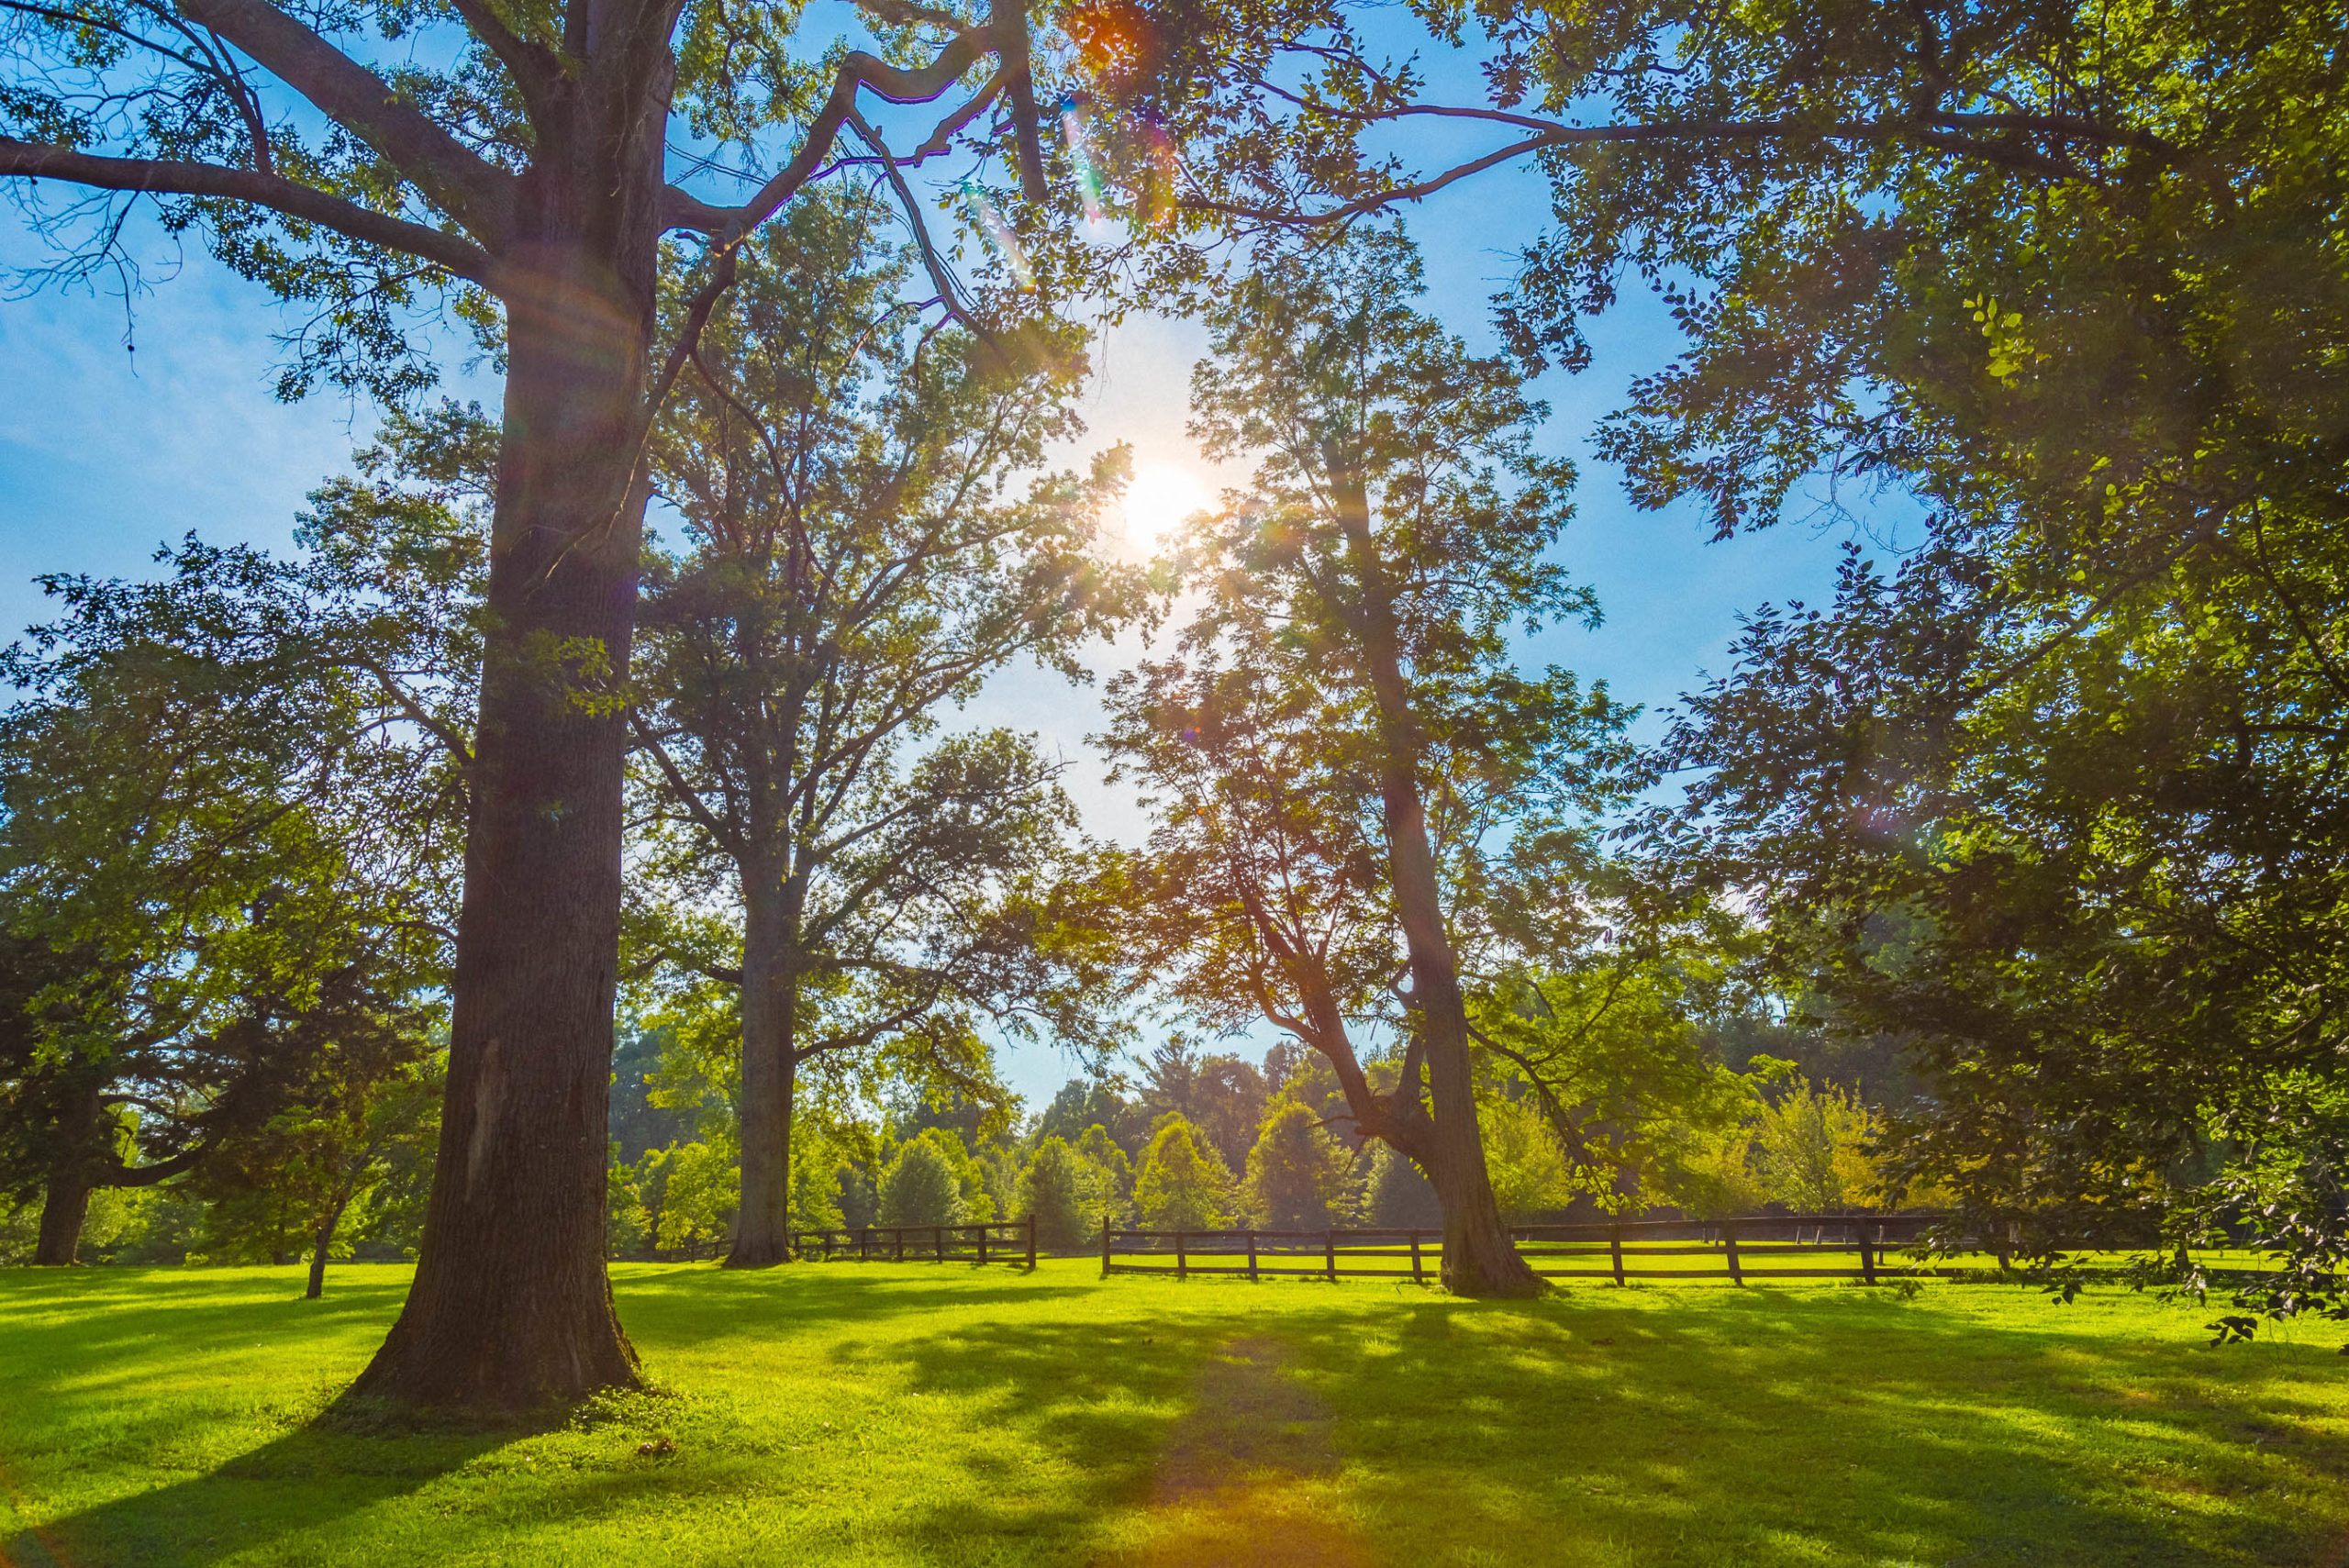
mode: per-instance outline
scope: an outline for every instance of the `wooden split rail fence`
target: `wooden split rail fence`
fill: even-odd
[[[1720,1277],[1737,1284],[1798,1279],[1854,1278],[1873,1284],[1888,1276],[1932,1272],[1887,1262],[1887,1253],[1913,1246],[1934,1214],[1752,1216],[1706,1221],[1628,1221],[1511,1228],[1519,1253],[1543,1277],[1690,1281]],[[1114,1229],[1105,1221],[1100,1239],[1103,1273],[1269,1276],[1408,1278],[1424,1284],[1439,1273],[1442,1232],[1432,1229],[1357,1229],[1318,1232],[1233,1229],[1160,1231]]]
[[[1017,1263],[1034,1269],[1037,1252],[1033,1217],[1025,1219],[975,1224],[921,1227],[866,1227],[844,1229],[791,1231],[790,1245],[796,1257],[813,1261],[966,1262],[977,1264]]]
[[[1036,1265],[1037,1249],[1033,1219],[959,1225],[794,1230],[787,1233],[791,1255],[803,1261],[963,1262],[978,1264],[1018,1263],[1032,1270]],[[663,1262],[707,1261],[724,1257],[729,1249],[729,1241],[719,1238],[651,1252],[652,1260]]]

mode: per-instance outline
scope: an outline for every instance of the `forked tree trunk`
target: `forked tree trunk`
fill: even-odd
[[[644,492],[635,476],[635,428],[653,317],[651,216],[596,210],[629,175],[590,166],[569,182],[585,212],[564,206],[548,172],[527,175],[528,230],[550,237],[510,258],[520,284],[508,295],[508,367],[488,599],[489,621],[453,984],[451,1052],[440,1141],[415,1283],[399,1319],[353,1391],[408,1404],[516,1408],[637,1383],[637,1358],[616,1319],[605,1263],[607,1121],[621,889],[623,717],[618,699],[629,656]]]
[[[771,871],[746,872],[744,942],[740,996],[742,1056],[740,1197],[729,1267],[764,1267],[788,1261],[792,1118],[795,1089],[797,980],[785,953],[795,910]]]
[[[98,1146],[102,1118],[102,1085],[95,1081],[74,1087],[62,1110],[57,1129],[58,1144],[46,1188],[33,1262],[39,1266],[73,1266],[78,1261],[78,1243],[84,1226],[100,1154]]]
[[[1427,1068],[1431,1120],[1430,1158],[1421,1162],[1444,1210],[1442,1282],[1452,1292],[1471,1296],[1530,1296],[1547,1288],[1516,1251],[1501,1220],[1489,1178],[1475,1106],[1464,1001],[1442,907],[1441,890],[1419,788],[1419,734],[1401,667],[1391,583],[1369,528],[1367,498],[1359,477],[1331,461],[1333,490],[1362,597],[1355,619],[1378,715],[1381,799],[1394,889],[1407,945],[1419,1040]]]

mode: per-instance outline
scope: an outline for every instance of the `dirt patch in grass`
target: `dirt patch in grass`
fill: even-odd
[[[1335,1416],[1326,1402],[1286,1373],[1286,1354],[1276,1341],[1260,1337],[1234,1340],[1210,1357],[1197,1379],[1192,1406],[1174,1426],[1152,1473],[1150,1496],[1152,1538],[1145,1547],[1104,1560],[1104,1568],[1204,1568],[1259,1564],[1274,1568],[1356,1568],[1374,1560],[1356,1534],[1335,1517]]]

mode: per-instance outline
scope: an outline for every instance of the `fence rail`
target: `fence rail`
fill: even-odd
[[[1890,1262],[1890,1254],[1913,1247],[1938,1214],[1915,1212],[1882,1215],[1761,1215],[1707,1220],[1650,1220],[1513,1227],[1509,1238],[1536,1273],[1546,1278],[1684,1281],[1723,1279],[1734,1284],[1811,1279],[1857,1279],[1872,1284],[1889,1275],[1949,1274],[1965,1271]],[[1442,1231],[1430,1229],[1154,1230],[1114,1228],[1105,1219],[1099,1240],[1103,1273],[1265,1277],[1436,1279],[1440,1273]],[[794,1230],[788,1235],[792,1256],[807,1261],[920,1262],[1037,1266],[1036,1227],[1030,1218],[964,1225]],[[651,1253],[663,1262],[722,1258],[729,1244],[715,1240]]]
[[[1892,1264],[1886,1254],[1912,1246],[1936,1215],[1935,1214],[1752,1216],[1704,1221],[1660,1220],[1516,1227],[1509,1231],[1520,1255],[1543,1277],[1680,1280],[1723,1278],[1735,1284],[1778,1280],[1854,1278],[1874,1284],[1886,1275],[1956,1272]],[[1425,1283],[1439,1272],[1441,1230],[1386,1229],[1310,1232],[1248,1229],[1154,1230],[1116,1229],[1105,1220],[1100,1238],[1103,1273],[1267,1276],[1408,1278]]]
[[[1037,1252],[1033,1217],[1017,1220],[959,1225],[790,1230],[786,1240],[792,1256],[804,1261],[969,1262],[976,1264],[1018,1263],[1035,1268]],[[654,1250],[652,1259],[662,1262],[708,1261],[725,1256],[730,1244],[721,1238],[674,1248]]]

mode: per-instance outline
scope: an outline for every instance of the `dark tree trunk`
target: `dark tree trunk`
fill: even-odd
[[[621,888],[623,717],[618,701],[630,644],[644,491],[637,474],[638,428],[653,317],[654,218],[659,116],[647,110],[651,128],[584,123],[562,142],[585,167],[537,169],[525,177],[523,239],[507,258],[508,368],[488,597],[489,618],[454,974],[450,1062],[440,1141],[416,1279],[401,1317],[353,1391],[416,1405],[516,1408],[637,1383],[637,1359],[615,1316],[605,1262],[607,1120]]]
[[[1361,482],[1333,460],[1333,489],[1362,596],[1354,617],[1379,718],[1381,796],[1393,884],[1407,945],[1418,1038],[1426,1069],[1431,1121],[1427,1156],[1419,1162],[1435,1187],[1445,1216],[1441,1279],[1448,1290],[1471,1296],[1525,1296],[1541,1294],[1547,1286],[1514,1250],[1492,1192],[1476,1113],[1464,1001],[1442,907],[1441,890],[1417,777],[1420,739],[1401,663],[1391,583],[1369,528],[1367,499]]]
[[[73,1266],[78,1261],[78,1243],[84,1224],[93,1186],[83,1171],[77,1170],[53,1174],[46,1189],[34,1259],[36,1266]]]
[[[341,1218],[346,1209],[350,1195],[346,1193],[337,1196],[320,1224],[315,1235],[305,1296],[305,1299],[317,1299],[322,1296],[328,1260]]]
[[[741,1159],[740,1201],[728,1267],[763,1267],[789,1261],[791,1139],[796,1074],[796,1019],[798,977],[788,960],[788,934],[796,912],[770,869],[755,868],[746,872],[744,940],[740,1000],[742,1041]]]
[[[46,1187],[34,1258],[36,1266],[73,1266],[78,1261],[78,1247],[103,1151],[99,1148],[103,1119],[102,1085],[95,1081],[76,1086],[64,1105],[56,1131],[58,1145]]]

